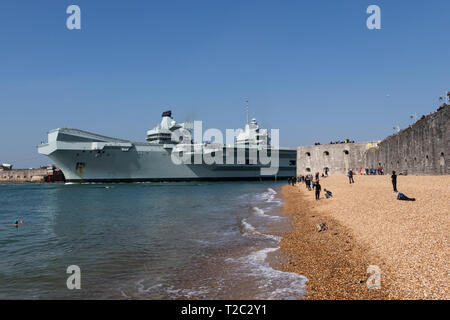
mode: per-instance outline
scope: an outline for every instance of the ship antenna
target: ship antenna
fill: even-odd
[[[247,124],[249,124],[249,111],[248,104],[248,100],[246,100],[246,110]]]

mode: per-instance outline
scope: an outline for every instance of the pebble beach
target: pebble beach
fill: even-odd
[[[399,201],[393,192],[390,176],[362,176],[356,175],[354,184],[349,184],[347,176],[331,176],[320,180],[322,188],[321,198],[318,202],[314,198],[314,191],[308,191],[303,183],[284,186],[281,191],[284,201],[284,212],[292,218],[292,229],[282,240],[280,246],[287,259],[282,267],[284,271],[295,272],[308,277],[306,299],[450,299],[450,283],[448,262],[450,257],[449,242],[450,218],[450,176],[398,176],[398,191],[412,198],[416,198],[415,202]],[[371,275],[367,272],[369,266],[377,266],[381,272],[380,278],[381,282],[378,289],[368,289],[367,282]],[[333,198],[325,199],[323,189],[333,191]],[[317,225],[325,223],[328,228],[318,233]]]

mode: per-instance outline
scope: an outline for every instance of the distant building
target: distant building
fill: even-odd
[[[37,169],[12,169],[12,165],[6,164],[2,164],[0,167],[0,183],[16,183],[39,182],[61,182],[65,181],[65,177],[60,169],[53,166],[42,167]]]

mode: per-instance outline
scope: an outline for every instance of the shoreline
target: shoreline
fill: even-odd
[[[422,190],[428,186],[418,182],[431,177],[402,177],[398,184],[405,187],[398,190],[410,196],[417,197],[419,201],[408,203],[396,200],[392,193],[389,176],[355,176],[355,184],[349,186],[347,176],[333,176],[321,180],[322,192],[320,201],[314,200],[314,191],[309,192],[301,182],[295,186],[285,185],[280,190],[283,200],[283,212],[291,218],[291,230],[281,240],[280,247],[287,260],[282,266],[282,271],[298,273],[308,278],[306,299],[348,299],[352,300],[369,299],[449,299],[448,288],[448,270],[446,266],[448,251],[446,244],[448,237],[443,233],[449,225],[448,209],[442,208],[429,214],[429,204],[448,195],[450,176],[431,178],[440,181],[441,190],[438,195],[435,190]],[[381,288],[369,290],[366,283],[370,276],[366,269],[371,265],[377,265],[381,271]],[[332,189],[334,197],[330,199],[324,199],[323,188]],[[325,222],[329,229],[318,233],[316,225]],[[411,230],[418,230],[426,222],[427,229],[412,234]],[[433,222],[443,222],[434,233]],[[410,214],[422,214],[418,222]],[[429,198],[428,194],[435,194],[433,198]],[[381,193],[378,199],[374,193]],[[408,254],[408,248],[415,248]]]
[[[281,240],[280,247],[287,260],[282,266],[282,271],[298,273],[308,278],[306,285],[307,292],[303,299],[308,300],[334,300],[357,299],[391,299],[388,290],[368,290],[366,284],[368,277],[366,271],[370,263],[365,253],[367,249],[356,241],[351,231],[327,214],[319,211],[315,200],[309,199],[303,190],[304,184],[294,187],[288,185],[281,188],[280,192],[283,197],[283,207],[285,214],[291,218],[291,230]],[[315,225],[323,222],[327,224],[328,230],[318,233]],[[384,265],[382,261],[377,258],[378,264]]]

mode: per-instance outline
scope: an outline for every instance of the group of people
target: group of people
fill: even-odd
[[[315,190],[315,198],[316,200],[320,200],[320,195],[322,188],[320,184],[320,174],[318,171],[314,176],[310,174],[308,175],[288,178],[288,183],[293,186],[297,183],[304,183],[309,192],[310,191]],[[324,189],[325,196],[327,199],[332,197],[332,192],[326,189]],[[324,174],[322,174],[322,177],[324,177]]]
[[[320,184],[320,174],[318,171],[314,176],[311,174],[288,178],[288,183],[294,187],[297,183],[304,183],[306,188],[310,191],[315,190],[315,199],[320,201],[320,196],[322,188]],[[393,171],[391,177],[394,194],[397,194],[397,200],[410,201],[415,201],[415,198],[410,198],[403,194],[398,192],[397,187],[397,176],[395,171]],[[354,184],[355,182],[353,177],[354,175],[352,168],[351,170],[350,168],[347,174],[350,184]],[[332,197],[332,192],[326,189],[324,189],[325,196],[327,199]],[[321,176],[324,177],[324,174]]]
[[[342,141],[341,140],[333,141],[332,141],[328,144],[344,144],[355,143],[355,141],[353,140],[346,139]],[[321,143],[319,142],[314,143],[315,146],[321,145]]]
[[[355,141],[353,140],[346,139],[343,141],[338,140],[336,141],[331,141],[330,144],[342,144],[355,143]]]
[[[374,168],[365,168],[365,174],[368,175],[384,175],[384,168],[381,167],[376,169]]]
[[[392,184],[393,186],[393,190],[394,194],[397,194],[397,200],[410,201],[416,201],[416,199],[414,198],[410,198],[405,195],[402,193],[397,191],[397,178],[396,171],[393,171],[391,177]]]

